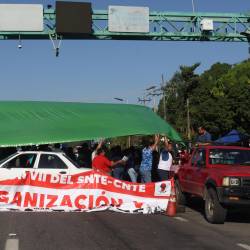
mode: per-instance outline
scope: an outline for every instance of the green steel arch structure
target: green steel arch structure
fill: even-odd
[[[217,13],[195,12],[150,12],[149,19],[150,31],[147,33],[110,32],[108,29],[108,10],[93,10],[92,17],[92,33],[85,36],[58,36],[56,33],[55,22],[56,24],[56,16],[55,9],[44,9],[43,15],[44,21],[44,30],[41,32],[0,32],[0,40],[15,39],[51,39],[51,37],[54,39],[89,39],[112,40],[141,40],[164,41],[206,41],[229,42],[250,42],[250,13]],[[200,24],[203,19],[209,19],[213,20],[214,27],[213,31],[204,32],[200,28]]]

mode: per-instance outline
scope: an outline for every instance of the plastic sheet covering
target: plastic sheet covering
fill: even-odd
[[[166,134],[171,139],[175,141],[181,141],[180,137],[176,131],[149,108],[139,105],[117,104],[103,104],[81,103],[51,102],[15,101],[0,101],[0,147],[39,144],[81,141],[102,138],[111,138],[119,136],[136,135]]]

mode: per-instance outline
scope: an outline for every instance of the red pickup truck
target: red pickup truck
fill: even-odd
[[[238,207],[243,205],[250,207],[250,148],[231,146],[218,146],[211,145],[207,146],[199,146],[193,150],[193,152],[188,162],[181,165],[178,172],[175,175],[175,183],[176,189],[177,205],[185,205],[186,198],[194,195],[201,197],[205,200],[205,218],[211,223],[224,223],[226,217],[227,209],[237,206]]]

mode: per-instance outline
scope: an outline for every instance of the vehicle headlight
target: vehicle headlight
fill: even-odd
[[[230,183],[229,178],[230,177],[224,177],[222,183],[223,186],[229,186]]]
[[[224,177],[222,183],[223,186],[240,186],[240,178],[234,177]]]

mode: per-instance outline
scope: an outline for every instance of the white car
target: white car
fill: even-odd
[[[90,171],[90,168],[79,168],[76,163],[75,163],[68,157],[62,152],[56,152],[34,151],[20,151],[16,153],[1,161],[0,162],[0,180],[8,179],[12,179],[20,176],[27,171],[29,171],[50,174],[60,174],[71,175],[83,172]]]

